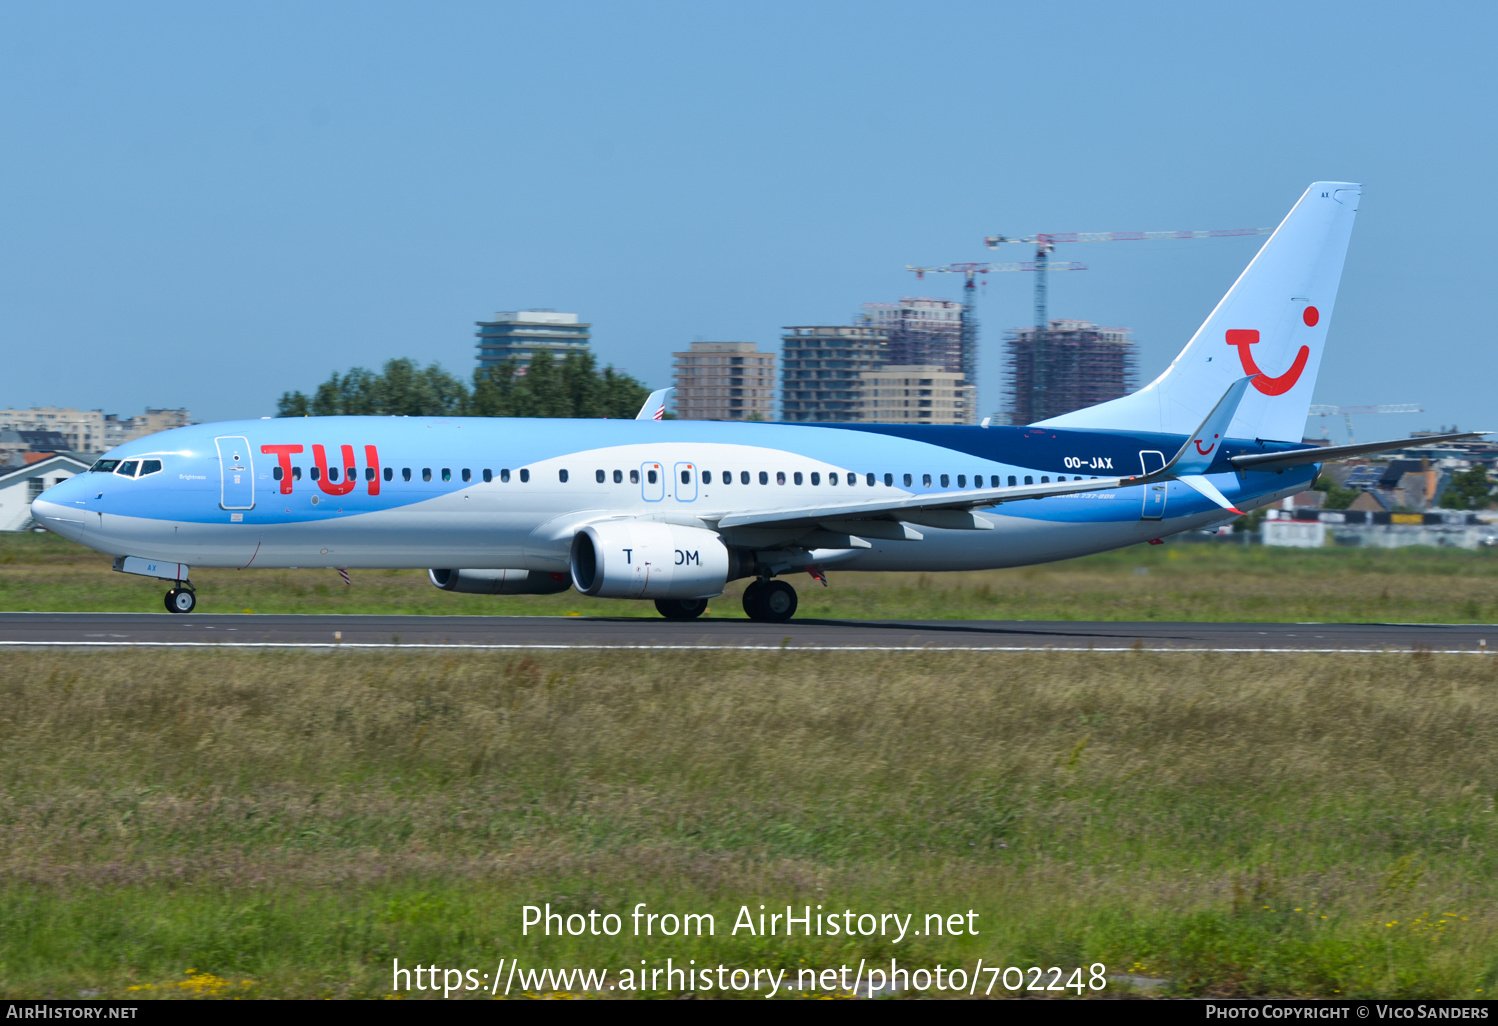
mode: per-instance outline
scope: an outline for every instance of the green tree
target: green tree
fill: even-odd
[[[343,374],[335,372],[309,396],[299,391],[284,392],[277,404],[278,416],[378,415],[435,416],[633,418],[648,395],[648,387],[608,366],[600,373],[592,353],[569,353],[560,363],[545,351],[537,353],[525,372],[514,361],[475,371],[472,388],[434,362],[424,368],[407,358],[388,360],[378,374],[358,366]]]
[[[1487,468],[1481,465],[1474,465],[1467,470],[1453,475],[1446,490],[1440,498],[1439,505],[1443,508],[1457,510],[1476,510],[1485,509],[1491,504],[1493,493],[1493,485],[1489,478]]]
[[[289,391],[283,393],[277,403],[277,417],[302,417],[310,415],[310,402],[307,396],[299,391]]]
[[[1312,490],[1319,490],[1323,492],[1322,508],[1330,510],[1339,510],[1348,509],[1360,494],[1359,490],[1338,486],[1323,471],[1312,484]]]

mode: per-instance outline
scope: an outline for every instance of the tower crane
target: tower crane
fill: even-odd
[[[1352,415],[1421,413],[1425,410],[1418,404],[1395,404],[1344,406],[1314,404],[1309,407],[1308,415],[1324,417],[1343,415],[1348,437],[1348,444],[1355,444]],[[1323,421],[1322,432],[1326,437],[1326,428]]]
[[[923,280],[926,274],[956,273],[964,276],[961,328],[961,344],[965,362],[976,360],[977,326],[975,296],[975,278],[980,275],[1009,272],[1039,272],[1043,279],[1046,270],[1073,271],[1087,271],[1087,265],[1075,262],[972,262],[956,263],[933,267],[922,267],[907,265],[906,269],[916,274],[918,280]]]

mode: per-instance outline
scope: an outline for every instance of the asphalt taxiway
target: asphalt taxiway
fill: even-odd
[[[1377,652],[1490,653],[1498,649],[1498,625],[1397,624],[1086,622],[947,620],[796,620],[781,624],[710,618],[681,622],[650,618],[376,615],[312,615],[97,613],[0,613],[0,647],[182,647],[563,649],[726,649],[1000,651],[1065,650],[1125,651],[1134,650],[1252,652]]]

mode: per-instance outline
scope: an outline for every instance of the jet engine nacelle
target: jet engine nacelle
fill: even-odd
[[[566,574],[509,569],[431,569],[428,574],[432,584],[445,591],[474,594],[553,594],[567,590],[572,583]]]
[[[730,552],[717,532],[650,521],[622,520],[586,526],[574,538],[571,551],[571,572],[573,585],[586,595],[614,598],[665,598],[680,599],[709,598],[721,594],[729,577]]]

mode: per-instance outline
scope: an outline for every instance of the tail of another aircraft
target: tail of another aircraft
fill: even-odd
[[[1242,400],[1228,432],[1231,437],[1300,441],[1302,436],[1362,187],[1353,183],[1320,182],[1312,184],[1171,365],[1153,382],[1131,395],[1040,422],[1043,426],[1191,433],[1238,377],[1251,376],[1251,387]]]

